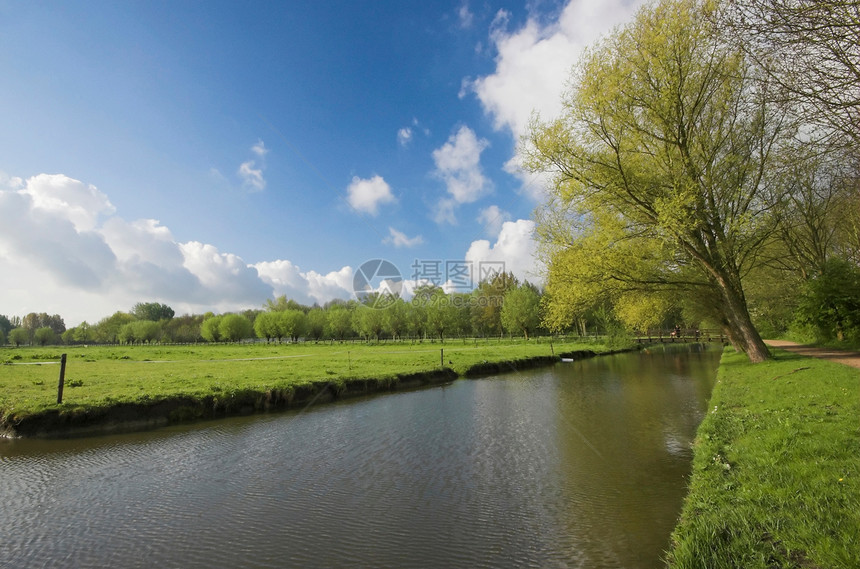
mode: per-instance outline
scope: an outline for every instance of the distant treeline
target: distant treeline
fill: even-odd
[[[268,300],[262,308],[227,314],[175,315],[172,307],[157,303],[138,303],[128,312],[118,312],[93,324],[86,322],[67,330],[60,315],[30,314],[24,317],[8,317],[0,315],[0,344],[23,345],[73,344],[233,342],[253,338],[275,342],[305,340],[320,340],[429,338],[444,339],[463,336],[491,337],[507,334],[528,337],[541,330],[541,290],[528,282],[520,283],[512,273],[499,273],[482,282],[471,293],[446,293],[439,286],[427,285],[418,287],[409,301],[396,296],[372,293],[359,300],[334,300],[322,305],[306,306],[284,296]]]

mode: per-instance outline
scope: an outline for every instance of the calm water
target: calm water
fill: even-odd
[[[447,386],[313,408],[303,412],[241,418],[130,435],[63,441],[0,441],[0,567],[445,567],[658,567],[680,509],[691,460],[690,444],[713,385],[719,351],[698,353],[624,354],[478,380],[459,380]]]

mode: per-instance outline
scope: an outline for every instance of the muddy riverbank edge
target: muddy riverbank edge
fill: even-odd
[[[577,360],[629,351],[637,351],[641,345],[630,349],[602,351],[583,350],[561,353],[556,356],[540,356],[511,360],[477,363],[460,374],[447,367],[417,373],[401,374],[382,379],[370,378],[347,379],[339,382],[318,382],[302,384],[281,389],[254,390],[250,389],[238,390],[217,396],[210,395],[197,397],[183,395],[146,402],[108,404],[93,408],[64,409],[60,407],[0,424],[0,438],[70,438],[149,430],[173,424],[302,408],[334,401],[373,394],[400,391],[448,383],[460,378],[474,378],[523,369],[553,365],[563,360]]]

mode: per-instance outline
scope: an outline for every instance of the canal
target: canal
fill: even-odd
[[[615,355],[473,380],[458,380],[448,385],[327,405],[300,411],[230,419],[141,433],[83,439],[0,441],[0,567],[394,567],[534,567],[649,568],[659,566],[681,507],[691,466],[691,443],[713,386],[720,350],[670,349]]]

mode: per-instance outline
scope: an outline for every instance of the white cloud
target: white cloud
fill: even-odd
[[[389,185],[381,176],[376,175],[369,179],[364,179],[357,177],[353,177],[352,181],[347,189],[347,201],[356,211],[367,213],[374,216],[378,214],[378,209],[381,204],[391,203],[396,201]]]
[[[264,190],[266,186],[266,181],[263,174],[265,167],[265,156],[269,152],[262,140],[258,140],[250,149],[258,158],[261,164],[257,168],[257,160],[254,159],[243,162],[240,166],[237,173],[242,180],[243,187],[252,192],[256,192]]]
[[[495,72],[474,81],[472,87],[485,110],[493,118],[496,129],[508,128],[517,139],[526,133],[529,119],[534,110],[547,119],[557,116],[561,110],[561,96],[572,69],[586,47],[592,44],[613,27],[631,18],[637,8],[643,4],[645,0],[571,0],[562,11],[558,20],[544,26],[531,17],[522,28],[511,32],[507,31],[507,15],[503,10],[498,13],[491,30],[491,39],[497,51]]]
[[[71,210],[65,212],[60,208],[42,207],[29,191],[13,192],[0,192],[0,250],[0,256],[28,265],[48,276],[53,284],[75,288],[101,289],[115,261],[115,257],[100,235],[90,230],[78,230],[73,219],[79,217],[78,212]]]
[[[496,205],[492,205],[481,210],[476,220],[482,224],[486,232],[492,237],[496,237],[500,234],[503,224],[512,219],[511,214],[501,209]]]
[[[346,266],[337,271],[332,271],[325,275],[312,271],[302,272],[299,267],[286,260],[280,260],[269,262],[263,262],[253,265],[262,281],[273,287],[275,296],[285,295],[301,303],[309,304],[316,303],[322,304],[335,298],[347,299],[352,297],[353,271],[351,267]]]
[[[92,323],[119,310],[127,311],[138,301],[166,302],[178,313],[224,312],[259,307],[275,294],[286,294],[302,303],[325,302],[334,298],[349,298],[352,293],[352,268],[346,267],[326,274],[300,270],[288,261],[275,261],[249,265],[239,257],[198,241],[177,242],[169,228],[152,219],[127,221],[116,215],[106,195],[89,185],[62,175],[39,175],[28,179],[4,178],[0,181],[0,285],[0,314],[23,316],[30,312],[58,313],[65,318],[68,327],[86,320]]]
[[[411,141],[413,137],[413,130],[409,127],[405,127],[398,130],[397,137],[398,143],[402,146],[407,146]]]
[[[496,67],[493,73],[475,80],[465,79],[460,93],[461,97],[470,91],[477,96],[486,114],[490,115],[497,130],[508,130],[516,141],[526,135],[531,116],[535,111],[546,121],[559,115],[562,109],[561,98],[572,70],[586,48],[614,27],[630,19],[645,0],[569,0],[558,19],[545,25],[531,17],[520,29],[508,31],[509,14],[503,10],[498,11],[491,27],[490,38],[496,52]],[[522,180],[524,193],[537,200],[541,199],[547,178],[527,175],[520,170],[518,160],[514,158],[506,164],[506,171]]]
[[[411,126],[406,126],[398,130],[397,136],[398,144],[403,147],[405,147],[412,143],[416,134],[423,134],[425,137],[430,135],[430,130],[421,124],[417,118],[413,118],[411,122]]]
[[[389,226],[389,236],[384,239],[382,243],[391,244],[398,249],[402,247],[409,248],[414,247],[423,243],[423,237],[420,235],[410,238],[403,233]]]
[[[261,191],[266,188],[266,182],[261,168],[254,169],[255,163],[254,159],[241,163],[238,173],[243,182],[243,186],[252,191]]]
[[[485,276],[482,269],[489,267],[503,267],[503,271],[511,271],[520,280],[538,281],[543,271],[541,266],[536,256],[537,246],[534,235],[535,221],[521,219],[514,222],[508,221],[503,224],[496,242],[492,244],[487,240],[481,240],[473,241],[465,255],[465,261],[472,263],[473,279],[476,283]]]
[[[221,253],[215,246],[194,241],[177,245],[183,256],[182,266],[198,279],[202,286],[202,290],[194,300],[201,304],[213,304],[217,306],[252,305],[269,296],[271,289],[261,282],[256,271],[235,254]]]
[[[265,156],[269,151],[265,146],[264,142],[262,140],[258,140],[258,142],[251,147],[251,151],[261,158]]]
[[[480,157],[483,150],[487,148],[489,144],[485,139],[478,139],[473,130],[463,125],[443,146],[433,151],[433,157],[436,167],[434,173],[445,182],[447,191],[453,202],[440,203],[438,210],[445,215],[437,214],[436,220],[453,218],[453,205],[474,202],[491,191],[491,183],[483,174],[480,163]]]
[[[461,5],[458,10],[458,17],[459,23],[461,28],[466,29],[471,27],[474,20],[474,16],[469,9],[468,2],[464,1]]]
[[[437,203],[433,211],[433,218],[435,222],[439,224],[448,223],[454,226],[457,222],[455,210],[457,204],[455,200],[450,198],[442,198]]]
[[[27,180],[26,184],[21,192],[31,197],[33,207],[46,212],[53,212],[68,218],[73,224],[77,231],[91,230],[95,227],[100,215],[110,215],[116,211],[106,196],[93,185],[88,185],[63,175],[40,174]]]

